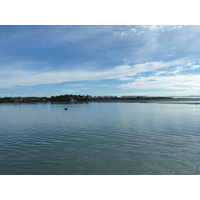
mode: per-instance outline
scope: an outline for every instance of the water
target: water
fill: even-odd
[[[13,174],[31,174],[38,175],[51,174],[49,175],[60,174],[72,175],[81,174],[125,174],[130,175],[157,174],[200,174],[200,131],[199,127],[200,111],[200,105],[182,104],[133,103],[99,103],[77,104],[61,104],[39,103],[37,104],[0,104],[0,174],[12,175]],[[63,109],[67,107],[67,112]]]

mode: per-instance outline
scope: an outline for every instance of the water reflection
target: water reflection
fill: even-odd
[[[0,105],[0,124],[2,130],[0,134],[0,174],[199,174],[200,160],[200,143],[198,123],[199,113],[199,107],[187,104],[182,105],[176,104],[156,104],[150,103],[146,104],[134,103],[100,103],[78,104],[41,104],[23,104],[19,105],[9,104]],[[67,112],[63,110],[66,106],[68,108]]]

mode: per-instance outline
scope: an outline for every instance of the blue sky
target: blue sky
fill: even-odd
[[[153,25],[119,26],[86,25],[80,26],[75,25],[37,26],[8,26],[0,25],[0,96],[45,96],[69,94],[88,94],[93,96],[100,95],[136,95],[159,96],[181,96],[200,95],[200,26]]]

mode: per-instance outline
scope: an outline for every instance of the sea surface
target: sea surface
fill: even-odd
[[[21,104],[0,104],[0,175],[121,175],[178,175],[186,174],[191,175],[200,174],[200,105],[191,104],[137,103],[94,103],[72,104],[53,104],[49,103]],[[67,106],[68,110],[64,110]]]

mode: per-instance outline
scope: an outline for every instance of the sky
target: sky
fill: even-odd
[[[194,25],[104,25],[45,25],[21,25],[17,26],[13,25],[0,25],[0,97],[13,96],[51,96],[69,94],[76,94],[98,96],[122,96],[126,95],[131,96],[200,96],[200,25]]]

